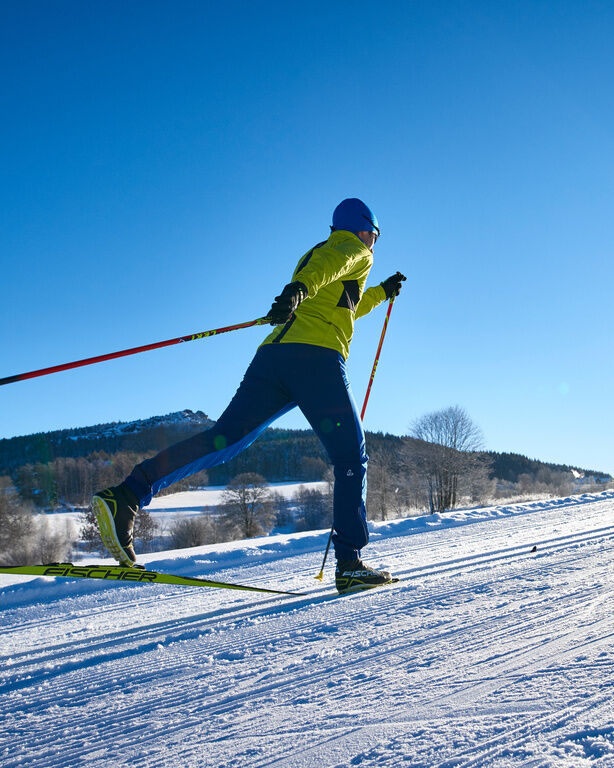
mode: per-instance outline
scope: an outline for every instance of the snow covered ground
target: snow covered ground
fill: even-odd
[[[180,492],[157,497],[152,500],[147,509],[154,521],[166,527],[177,519],[201,514],[205,510],[215,507],[222,503],[225,486],[214,486],[202,489]],[[45,518],[52,530],[64,530],[66,525],[71,526],[73,531],[77,532],[81,524],[81,510],[76,509],[49,512],[44,514]],[[298,483],[269,483],[270,490],[290,500],[298,491],[302,487],[309,489],[326,490],[327,482],[317,481]]]
[[[69,768],[76,766],[151,768],[281,767],[286,768],[465,768],[469,766],[595,768],[614,767],[614,623],[612,585],[614,558],[614,492],[610,492],[375,524],[365,560],[390,568],[403,579],[400,584],[346,597],[334,597],[331,566],[322,586],[312,578],[319,569],[326,532],[308,532],[143,556],[146,565],[170,572],[307,592],[306,597],[278,597],[222,590],[0,576],[0,763],[3,768]]]

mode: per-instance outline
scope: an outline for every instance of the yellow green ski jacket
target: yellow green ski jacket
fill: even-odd
[[[292,282],[299,281],[305,285],[309,296],[301,303],[288,323],[276,327],[262,344],[291,343],[303,343],[335,349],[347,360],[356,318],[366,315],[386,298],[382,285],[365,289],[366,280],[373,263],[373,253],[355,234],[342,230],[333,231],[328,240],[317,245],[301,258],[292,276]]]

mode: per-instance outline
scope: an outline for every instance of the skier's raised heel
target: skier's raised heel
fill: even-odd
[[[341,594],[372,588],[393,582],[390,572],[377,570],[366,565],[359,559],[349,561],[339,561],[336,568],[335,577],[336,587],[340,595]]]
[[[114,558],[122,565],[126,567],[134,566],[136,559],[133,543],[133,536],[134,520],[139,509],[138,500],[129,488],[123,485],[119,485],[101,491],[93,495],[91,505],[95,515],[103,543]]]

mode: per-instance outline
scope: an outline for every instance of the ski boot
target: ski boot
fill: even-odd
[[[124,484],[99,491],[93,496],[91,505],[97,521],[103,543],[111,554],[122,566],[131,567],[135,564],[136,556],[133,546],[133,535],[134,521],[139,508],[137,497]]]
[[[335,574],[335,580],[337,591],[341,594],[372,588],[391,583],[393,580],[390,573],[386,571],[380,571],[372,568],[363,563],[359,558],[354,560],[342,561],[338,561]]]

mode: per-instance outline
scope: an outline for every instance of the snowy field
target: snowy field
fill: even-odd
[[[614,598],[614,491],[376,524],[364,559],[389,568],[403,579],[399,584],[352,596],[335,597],[330,567],[321,586],[313,577],[321,563],[326,532],[284,535],[143,556],[142,563],[169,572],[305,592],[306,597],[278,597],[222,590],[0,576],[0,765],[4,768],[86,768],[235,768],[269,766],[280,768],[465,768],[475,766],[548,768],[612,768],[614,764]]]
[[[198,515],[205,511],[215,507],[222,503],[225,486],[213,486],[203,489],[180,492],[154,498],[146,508],[154,521],[162,526],[167,527],[178,519]],[[72,509],[45,513],[45,518],[52,530],[64,530],[66,525],[76,534],[80,527],[81,511]],[[314,489],[324,491],[327,487],[327,482],[316,482],[290,483],[272,483],[268,485],[270,490],[290,500],[301,488]]]

